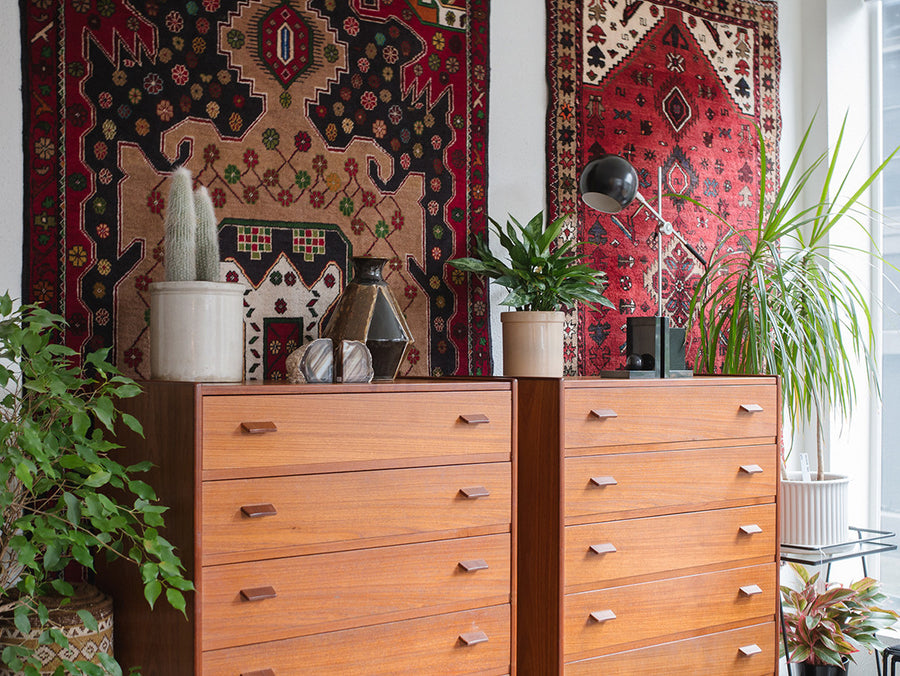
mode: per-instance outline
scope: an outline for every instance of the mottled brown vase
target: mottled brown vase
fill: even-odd
[[[343,292],[323,335],[332,339],[337,346],[343,340],[356,340],[365,343],[371,354],[374,372],[374,380],[391,380],[395,378],[407,350],[414,340],[403,313],[382,276],[382,269],[387,259],[373,257],[353,257],[354,275]],[[340,362],[337,366],[340,376]]]

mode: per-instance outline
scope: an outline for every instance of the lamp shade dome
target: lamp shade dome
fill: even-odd
[[[630,163],[620,156],[608,154],[593,160],[586,165],[580,176],[579,187],[583,201],[593,209],[606,213],[615,213],[628,206],[634,199],[638,191],[638,180],[636,171]]]

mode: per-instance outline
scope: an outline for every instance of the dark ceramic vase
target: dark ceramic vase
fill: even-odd
[[[840,667],[832,665],[814,665],[806,663],[796,665],[791,668],[799,667],[798,671],[793,673],[799,673],[799,676],[846,676],[847,672],[846,667]]]
[[[364,342],[371,353],[375,380],[391,380],[395,377],[408,347],[413,341],[410,330],[403,313],[382,276],[382,269],[387,260],[383,258],[369,257],[353,257],[354,275],[342,293],[330,320],[322,335],[332,339],[338,348],[341,340],[355,340]]]

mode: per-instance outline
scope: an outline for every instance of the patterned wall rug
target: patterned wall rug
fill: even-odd
[[[408,317],[416,341],[400,373],[422,376],[491,372],[487,295],[483,282],[453,273],[446,260],[467,254],[471,235],[485,228],[488,55],[488,0],[22,0],[23,43],[25,56],[26,202],[25,300],[39,301],[68,318],[67,343],[80,351],[109,345],[118,364],[129,374],[149,378],[148,283],[164,279],[162,236],[170,171],[182,164],[210,191],[219,217],[223,278],[247,285],[246,372],[250,378],[280,378],[288,352],[316,335],[348,277],[352,254],[387,257],[385,276]]]
[[[778,88],[777,3],[773,0],[548,0],[548,78],[551,86],[548,122],[548,198],[551,215],[574,214],[563,236],[584,240],[593,265],[608,272],[610,284],[607,294],[619,311],[580,311],[567,322],[566,349],[567,371],[594,375],[601,370],[624,368],[625,317],[655,315],[659,307],[656,220],[636,202],[617,215],[599,214],[582,203],[578,194],[578,176],[587,162],[605,152],[626,157],[638,171],[641,193],[655,205],[659,187],[658,168],[662,167],[663,193],[686,193],[711,208],[735,227],[753,224],[758,206],[759,158],[756,125],[763,133],[769,158],[776,158],[780,128]],[[703,268],[677,239],[663,236],[662,302],[664,315],[677,327],[685,324],[692,291]],[[664,197],[660,211],[705,256],[728,232],[722,223],[687,201]]]

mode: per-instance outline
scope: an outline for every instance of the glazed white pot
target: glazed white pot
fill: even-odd
[[[501,313],[503,344],[503,372],[505,376],[522,377],[547,377],[562,378],[564,369],[563,344],[564,312],[513,311]]]
[[[788,472],[788,479],[781,480],[781,543],[818,547],[833,545],[848,541],[849,535],[848,509],[849,495],[849,477],[840,475],[826,473],[823,481],[801,481],[801,472]]]
[[[244,374],[244,339],[243,304],[244,286],[231,283],[199,281],[159,282],[150,284],[150,307],[151,379],[198,382],[240,382]]]

